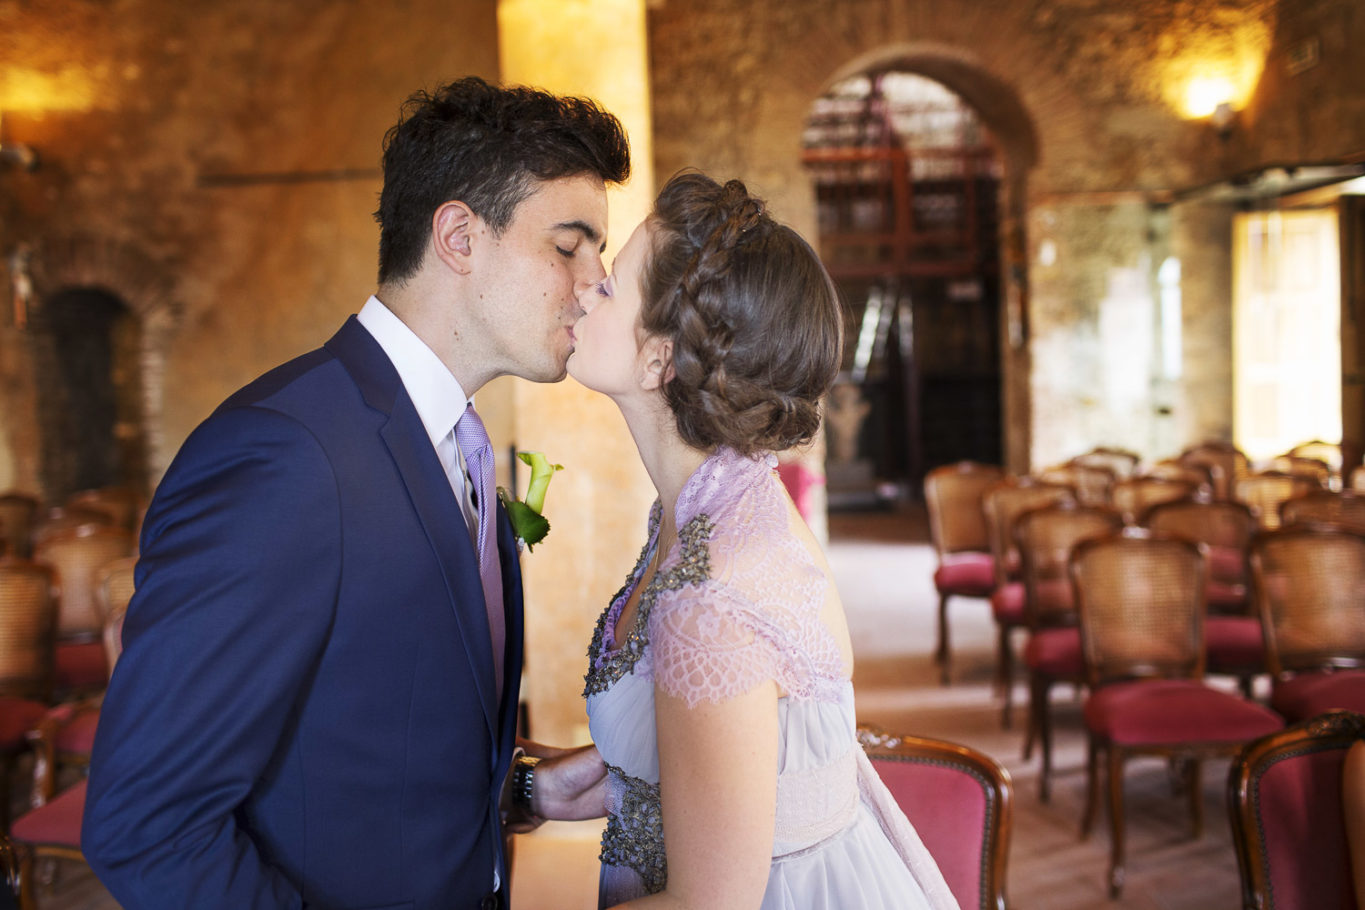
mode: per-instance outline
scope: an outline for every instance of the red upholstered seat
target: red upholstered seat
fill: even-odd
[[[1163,679],[1109,684],[1096,690],[1085,702],[1084,715],[1088,727],[1113,742],[1125,746],[1173,743],[1224,742],[1244,741],[1274,732],[1282,727],[1282,720],[1268,708],[1209,687],[1193,679]]]
[[[0,750],[14,750],[24,744],[26,734],[43,716],[47,710],[47,706],[40,702],[12,696],[0,696]]]
[[[106,652],[101,640],[84,642],[58,642],[55,651],[55,683],[58,690],[92,691],[100,689],[107,685],[109,674]]]
[[[1209,615],[1205,623],[1206,649],[1210,671],[1231,673],[1240,672],[1263,672],[1265,664],[1264,639],[1260,620],[1254,617]]]
[[[1248,574],[1247,561],[1244,550],[1234,547],[1210,545],[1206,554],[1209,576],[1211,580],[1225,584],[1243,585]]]
[[[1084,669],[1079,631],[1074,626],[1039,630],[1030,636],[1024,650],[1024,661],[1029,668],[1054,677],[1065,678],[1080,677]]]
[[[50,801],[18,818],[11,827],[13,840],[28,844],[55,845],[79,849],[87,782],[82,780]]]
[[[1303,720],[1333,710],[1346,710],[1365,714],[1365,670],[1342,670],[1334,672],[1307,672],[1276,681],[1270,701],[1272,707],[1290,721]]]
[[[1022,582],[1011,582],[996,589],[990,596],[990,601],[993,615],[997,623],[1011,625],[1022,625],[1024,621],[1025,590]]]
[[[99,715],[97,710],[75,712],[68,722],[59,726],[55,739],[55,749],[61,753],[77,753],[88,754],[92,751]]]
[[[995,588],[995,574],[994,561],[988,552],[963,552],[946,555],[934,574],[934,586],[941,593],[973,597],[988,597]]]

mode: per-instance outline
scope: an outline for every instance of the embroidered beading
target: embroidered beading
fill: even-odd
[[[625,774],[623,770],[608,763],[608,820],[601,842],[600,861],[609,865],[630,868],[640,876],[648,894],[663,891],[667,881],[667,866],[664,846],[660,786]]]
[[[617,620],[633,586],[638,580],[656,544],[661,511],[657,501],[651,511],[649,538],[625,584],[599,618],[589,650],[589,670],[585,677],[584,697],[604,691],[625,675],[635,671],[637,665],[646,655],[649,639],[648,626],[649,616],[660,594],[703,582],[710,576],[710,551],[707,545],[713,532],[710,518],[704,513],[692,517],[679,532],[680,555],[676,563],[664,562],[660,570],[641,594],[636,618],[624,641],[611,653],[605,647],[608,626]]]

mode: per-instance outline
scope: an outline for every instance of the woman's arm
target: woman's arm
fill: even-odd
[[[660,785],[668,871],[667,890],[620,906],[634,910],[752,910],[760,905],[769,877],[775,822],[778,754],[777,686],[770,679],[745,693],[717,703],[704,700],[690,708],[684,699],[671,696],[656,686],[655,699],[660,769]]]

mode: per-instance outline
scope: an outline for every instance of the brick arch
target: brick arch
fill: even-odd
[[[836,83],[855,75],[888,70],[909,72],[935,80],[959,95],[977,111],[1000,145],[1005,170],[1000,205],[1002,371],[1003,375],[1004,461],[1011,470],[1027,470],[1031,448],[1032,426],[1030,386],[1032,368],[1029,338],[1030,305],[1026,232],[1028,207],[1027,178],[1042,156],[1034,118],[1014,87],[990,71],[976,55],[965,49],[937,42],[910,42],[886,45],[856,54],[832,70],[821,82],[819,73],[809,73],[804,89],[811,103]]]
[[[170,270],[136,247],[114,240],[84,234],[47,237],[31,247],[28,263],[34,307],[42,307],[42,302],[65,290],[86,289],[102,291],[118,299],[140,325],[141,427],[145,447],[148,489],[154,487],[168,464],[169,456],[164,444],[164,374],[169,347],[183,310],[173,297],[174,281]]]

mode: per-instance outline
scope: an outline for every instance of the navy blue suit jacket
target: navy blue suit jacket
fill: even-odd
[[[323,348],[288,362],[233,395],[189,437],[157,490],[145,521],[136,590],[124,627],[124,648],[102,709],[92,763],[83,837],[85,856],[118,901],[127,908],[474,908],[491,888],[495,865],[506,882],[496,802],[513,747],[523,640],[520,572],[510,524],[498,509],[508,640],[503,698],[497,703],[488,624],[474,549],[459,506],[417,413],[389,359],[353,317]]]

